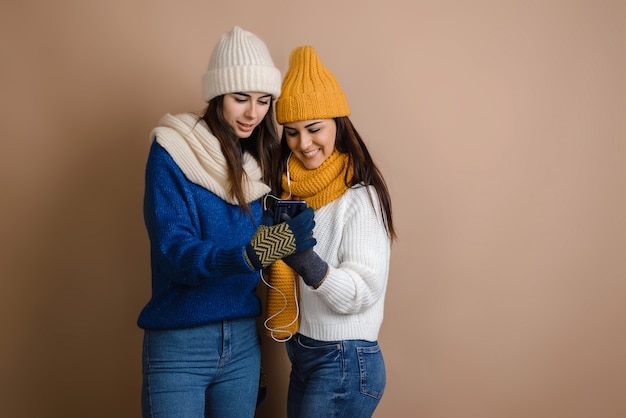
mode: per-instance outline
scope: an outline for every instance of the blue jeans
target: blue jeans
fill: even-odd
[[[144,334],[143,357],[142,417],[185,418],[208,417],[231,418],[250,418],[254,417],[259,384],[260,368],[260,353],[259,338],[255,318],[228,321],[185,329],[176,330],[154,331],[146,330]]]
[[[314,340],[298,334],[286,343],[287,352],[292,364],[288,395],[288,418],[338,418],[371,417],[381,399],[386,383],[386,373],[382,353],[377,342],[354,340],[327,342]]]

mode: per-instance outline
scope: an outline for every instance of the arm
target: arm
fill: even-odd
[[[189,182],[167,152],[160,145],[153,143],[146,170],[146,184],[144,202],[144,215],[152,246],[153,263],[172,280],[190,285],[198,285],[205,279],[215,276],[219,278],[229,274],[248,273],[262,268],[279,258],[314,245],[315,241],[310,234],[314,225],[312,210],[287,222],[274,226],[262,225],[256,228],[245,213],[240,212],[238,208],[228,205],[212,193],[198,188]],[[226,224],[227,230],[210,238],[208,230],[213,219],[221,225],[230,218],[233,226]]]
[[[330,231],[328,236],[337,238],[318,237],[320,244],[316,247],[319,254],[327,260],[336,259],[332,263],[328,274],[316,293],[331,310],[343,314],[354,314],[367,309],[384,297],[387,283],[390,257],[390,240],[382,220],[377,198],[372,188],[373,208],[368,196],[366,187],[351,190],[349,200],[343,203],[334,216],[341,220],[341,233],[338,237],[338,231]],[[335,245],[323,247],[327,239],[334,239],[339,242]],[[328,250],[338,254],[327,254]]]
[[[298,273],[305,283],[315,289],[320,286],[328,273],[329,267],[327,263],[319,257],[312,247],[303,251],[284,257],[283,260],[288,266]]]
[[[147,163],[144,200],[144,218],[151,244],[152,268],[167,276],[169,280],[189,285],[197,285],[213,276],[223,277],[224,272],[230,268],[220,266],[217,254],[222,250],[220,243],[209,239],[212,220],[208,208],[214,208],[213,213],[225,210],[216,196],[206,192],[203,196],[204,201],[198,202],[192,191],[192,186],[167,152],[155,141],[152,145]],[[240,236],[244,229],[243,223],[241,230],[235,231],[229,242],[243,242],[251,236],[253,231],[252,226],[248,227],[247,236]],[[232,263],[240,266],[241,272],[245,271],[246,265],[242,250],[239,263]]]

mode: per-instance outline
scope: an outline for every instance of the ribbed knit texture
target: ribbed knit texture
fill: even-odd
[[[316,210],[341,196],[347,189],[344,177],[348,167],[348,156],[335,150],[324,162],[321,166],[313,170],[307,170],[297,158],[289,159],[289,171],[291,175],[291,190],[293,198],[305,200],[309,206]],[[266,323],[268,334],[279,340],[287,340],[298,331],[298,312],[296,302],[299,290],[298,275],[282,261],[278,261],[270,266],[268,272],[270,286],[267,293]],[[284,191],[282,198],[286,198],[289,194],[287,187],[287,179],[284,175],[283,180]],[[349,181],[353,174],[350,170]]]
[[[334,75],[321,61],[312,46],[302,46],[294,49],[290,54],[289,67],[282,84],[281,94],[277,101],[276,110],[277,123],[281,124],[299,121],[319,119],[327,119],[351,115],[347,99]]]
[[[202,78],[203,98],[206,102],[217,96],[229,93],[240,92],[264,92],[276,97],[280,94],[281,80],[280,71],[275,67],[270,54],[264,42],[252,33],[235,26],[230,32],[222,34],[218,43],[215,47],[210,59],[208,69]]]
[[[311,207],[316,210],[342,195],[347,189],[346,181],[350,183],[353,174],[351,166],[346,180],[346,172],[348,169],[348,155],[339,152],[335,149],[331,155],[317,168],[312,170],[307,169],[297,158],[289,158],[289,164],[290,182],[285,174],[282,179],[283,198],[286,198],[291,192],[292,199],[303,200]]]
[[[235,198],[228,193],[229,187],[226,160],[218,141],[207,128],[205,123],[193,114],[185,114],[173,115],[167,114],[159,121],[159,126],[152,131],[151,138],[156,138],[157,142],[165,148],[189,180],[211,191],[227,202],[233,204],[238,204]],[[266,194],[270,189],[262,180],[262,172],[256,160],[248,153],[243,154],[243,168],[246,173],[243,182],[243,188],[246,201],[249,202],[259,198]]]
[[[377,341],[384,314],[384,298],[387,285],[390,254],[390,240],[382,220],[382,215],[378,207],[379,201],[375,189],[371,186],[353,186],[338,198],[317,210],[315,214],[316,225],[314,232],[317,242],[314,250],[330,267],[329,272],[321,286],[316,289],[306,286],[301,286],[299,295],[300,307],[300,320],[298,332],[308,337],[321,341],[360,340]],[[369,201],[371,195],[374,205]]]
[[[260,198],[249,202],[253,220],[237,206],[225,201],[215,193],[189,180],[165,148],[155,140],[151,147],[146,168],[146,178],[144,202],[144,218],[150,242],[150,249],[152,273],[152,297],[139,315],[138,326],[148,329],[176,329],[236,318],[253,318],[261,313],[260,301],[254,293],[260,279],[259,270],[253,270],[245,260],[244,249],[261,223],[262,207]]]
[[[297,303],[299,288],[297,274],[281,260],[279,260],[268,268],[268,274],[270,287],[268,287],[266,305],[266,333],[277,341],[286,341],[297,332],[299,315]]]

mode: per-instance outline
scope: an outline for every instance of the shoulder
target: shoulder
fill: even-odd
[[[375,189],[371,186],[355,185],[344,192],[339,198],[320,208],[315,214],[319,213],[320,218],[331,218],[333,223],[344,222],[357,222],[364,219],[375,219],[380,217],[379,200]]]
[[[185,176],[180,168],[165,148],[155,140],[154,140],[151,145],[146,166],[146,181],[151,184],[157,185],[159,184],[163,185],[172,181],[179,182],[184,181]]]
[[[379,198],[375,188],[372,186],[368,186],[361,184],[353,186],[346,191],[342,197],[345,204],[348,204],[357,211],[368,210],[372,210],[376,211],[376,209],[379,205]]]
[[[148,167],[161,167],[175,164],[172,158],[165,148],[164,148],[154,137],[150,147],[148,158]]]

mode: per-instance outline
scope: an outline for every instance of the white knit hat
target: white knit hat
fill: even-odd
[[[281,75],[279,70],[275,67],[265,43],[255,35],[236,26],[229,32],[223,33],[210,58],[208,69],[202,78],[203,98],[207,103],[213,98],[224,94],[238,92],[262,92],[272,94],[275,98],[280,95],[281,83]]]

